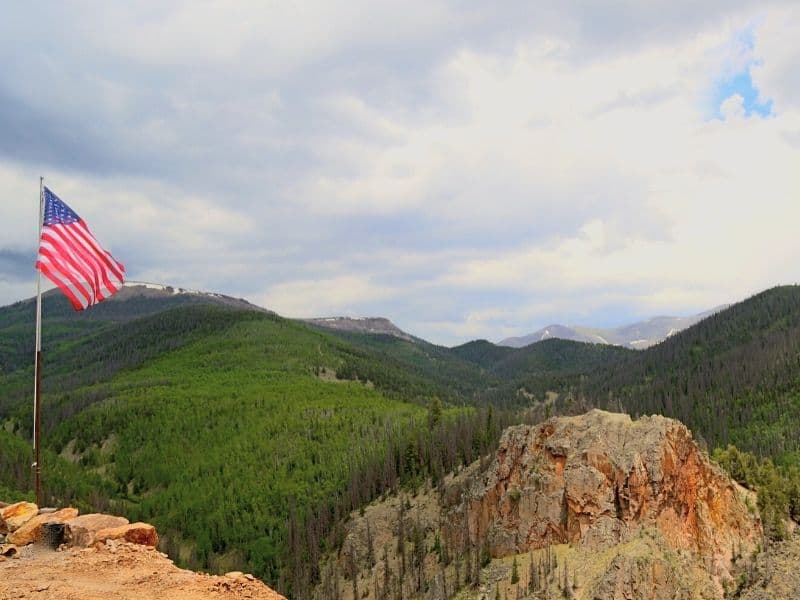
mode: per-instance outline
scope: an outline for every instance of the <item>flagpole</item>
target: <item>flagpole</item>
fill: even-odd
[[[40,410],[41,388],[41,315],[42,311],[41,288],[41,273],[37,268],[37,291],[36,314],[35,367],[34,396],[34,423],[33,428],[34,460],[33,466],[35,483],[36,503],[40,508],[42,504],[41,489],[41,472],[40,439],[41,419]],[[40,234],[37,243],[37,248],[40,243],[43,220],[43,177],[40,178],[39,213],[38,229]]]

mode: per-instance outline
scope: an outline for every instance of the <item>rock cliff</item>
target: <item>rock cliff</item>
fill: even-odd
[[[763,537],[760,522],[754,510],[748,508],[747,492],[738,486],[699,449],[688,429],[677,421],[659,416],[644,417],[635,421],[624,415],[594,410],[582,416],[554,418],[538,426],[518,426],[505,430],[495,457],[487,471],[468,488],[465,500],[468,511],[470,540],[474,543],[485,536],[493,556],[504,556],[552,544],[569,543],[601,548],[629,541],[643,528],[655,528],[672,550],[689,552],[710,563],[716,576],[730,575],[733,554],[751,554]]]
[[[391,497],[353,515],[340,553],[327,558],[322,568],[327,578],[314,597],[325,599],[338,589],[345,600],[355,596],[423,598],[427,599],[496,597],[532,598],[560,596],[585,599],[694,598],[720,599],[756,554],[763,537],[754,494],[738,486],[697,446],[689,430],[677,421],[653,415],[635,420],[625,415],[594,410],[579,416],[554,418],[535,426],[517,426],[505,430],[495,454],[467,467],[438,485],[414,494]],[[353,572],[358,572],[356,586],[352,586]]]
[[[516,554],[552,544],[569,544],[597,551],[629,543],[646,531],[652,532],[658,549],[691,559],[686,563],[702,565],[717,593],[735,572],[734,558],[753,555],[763,535],[754,500],[701,452],[687,428],[675,420],[653,415],[633,421],[629,416],[594,410],[580,416],[555,418],[537,426],[519,426],[506,429],[494,458],[486,471],[467,486],[459,509],[466,517],[469,542],[473,545],[487,544],[493,558]],[[631,588],[625,578],[641,578],[643,574],[631,574],[624,557],[616,557],[617,565],[598,584],[612,591]],[[656,561],[646,567],[647,577],[662,577],[665,589],[674,591],[674,573]],[[455,526],[448,532],[451,540],[460,534]],[[608,597],[626,597],[621,591]]]

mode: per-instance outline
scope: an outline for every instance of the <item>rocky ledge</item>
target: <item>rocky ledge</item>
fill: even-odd
[[[223,576],[215,576],[178,569],[166,555],[157,551],[158,537],[155,527],[146,523],[131,523],[123,517],[99,513],[79,515],[76,508],[42,509],[30,502],[0,503],[0,598],[16,598],[31,597],[63,600],[74,599],[115,598],[137,600],[168,598],[180,599],[245,598],[268,600],[286,600],[250,574],[231,572]]]

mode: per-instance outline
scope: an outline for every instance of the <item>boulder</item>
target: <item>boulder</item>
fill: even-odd
[[[139,522],[115,527],[105,528],[96,532],[94,539],[95,543],[101,543],[110,540],[122,540],[131,543],[155,547],[158,543],[158,536],[154,526],[146,523]]]
[[[98,513],[94,513],[79,516],[66,521],[65,541],[69,546],[88,547],[94,544],[97,532],[104,529],[121,527],[130,523],[126,518]]]
[[[27,521],[34,517],[38,514],[38,506],[34,503],[22,501],[10,505],[0,510],[0,533],[7,533],[15,531]]]
[[[78,510],[74,508],[69,507],[50,513],[46,513],[38,515],[30,519],[8,536],[8,541],[13,544],[20,546],[32,543],[40,538],[43,523],[52,522],[62,523],[71,519],[75,519],[78,515]]]

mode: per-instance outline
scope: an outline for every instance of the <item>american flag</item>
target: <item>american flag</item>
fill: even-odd
[[[83,310],[109,297],[119,290],[124,281],[125,269],[110,253],[103,249],[91,233],[86,224],[70,207],[45,186],[44,191],[44,213],[38,257],[36,268],[61,289],[71,302],[75,310]]]

